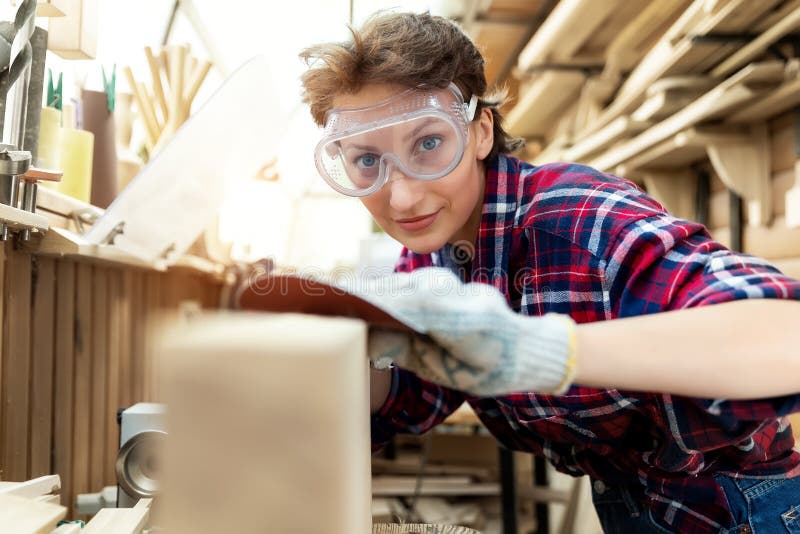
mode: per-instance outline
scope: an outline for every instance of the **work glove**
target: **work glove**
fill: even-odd
[[[502,294],[495,287],[480,283],[462,283],[451,271],[441,268],[424,268],[408,273],[399,273],[360,284],[355,292],[412,329],[414,332],[373,327],[369,332],[368,353],[375,367],[385,367],[390,362],[414,372],[423,378],[445,386],[479,396],[493,396],[516,392],[561,393],[569,387],[575,372],[576,358],[575,322],[566,315],[552,314],[536,317],[520,315],[511,310]]]

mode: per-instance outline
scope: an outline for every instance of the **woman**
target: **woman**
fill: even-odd
[[[502,129],[498,95],[488,95],[481,54],[453,22],[426,14],[380,14],[368,20],[349,42],[316,45],[302,52],[310,67],[303,77],[305,100],[326,135],[316,148],[317,167],[335,190],[359,198],[381,227],[404,246],[396,271],[410,273],[425,267],[443,267],[488,289],[476,299],[409,301],[405,305],[424,331],[448,351],[431,348],[424,340],[371,336],[371,353],[414,355],[407,367],[372,372],[372,444],[379,448],[398,432],[424,433],[467,400],[492,434],[507,447],[546,456],[561,472],[592,477],[594,502],[605,532],[800,532],[800,463],[786,415],[800,409],[799,285],[762,260],[733,252],[711,240],[703,226],[675,218],[630,182],[584,166],[558,163],[536,167],[507,155],[520,145]],[[490,292],[502,299],[502,311]]]

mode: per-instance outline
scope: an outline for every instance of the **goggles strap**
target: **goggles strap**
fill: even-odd
[[[477,96],[473,94],[466,108],[466,111],[468,122],[471,122],[474,118],[474,117],[478,102]]]

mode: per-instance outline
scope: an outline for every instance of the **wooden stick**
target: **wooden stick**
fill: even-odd
[[[159,138],[163,129],[163,125],[159,123],[155,113],[154,103],[148,90],[144,83],[138,82],[138,90],[142,98],[143,108],[143,115],[145,115],[152,126],[156,140]]]
[[[144,50],[150,70],[153,84],[153,90],[159,104],[164,122],[168,121],[168,112],[166,100],[162,84],[159,63],[157,59],[154,55],[150,47],[146,46]]]
[[[125,67],[123,71],[139,108],[141,118],[144,123],[150,150],[154,147],[157,141],[157,130],[155,125],[149,119],[146,114],[144,100],[130,67]]]
[[[211,62],[206,60],[199,63],[195,68],[189,84],[189,89],[184,100],[184,110],[187,117],[191,110],[192,103],[212,66]]]

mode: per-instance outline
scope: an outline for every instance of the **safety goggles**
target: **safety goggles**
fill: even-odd
[[[331,109],[325,116],[324,136],[315,149],[316,166],[321,175],[332,188],[348,196],[366,196],[380,189],[388,180],[394,167],[406,176],[421,180],[435,180],[448,174],[461,162],[468,139],[468,126],[474,116],[478,98],[474,95],[466,105],[459,89],[452,82],[447,88],[418,88],[410,89],[379,103],[367,107]]]

